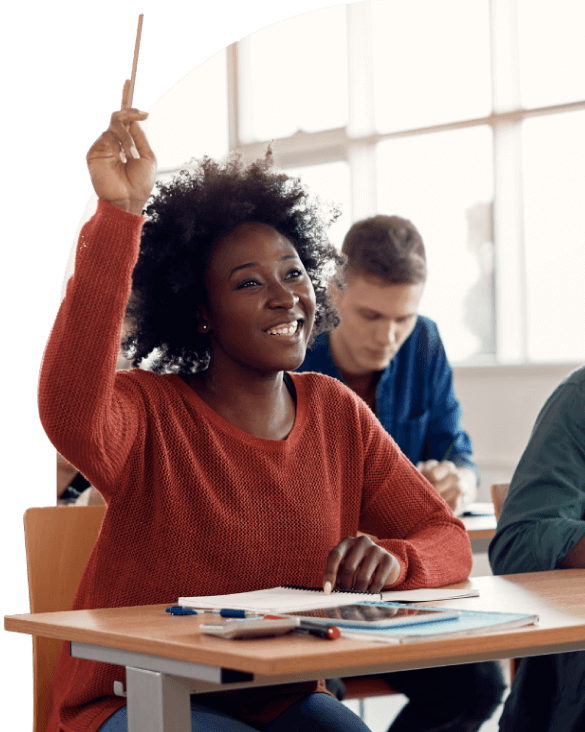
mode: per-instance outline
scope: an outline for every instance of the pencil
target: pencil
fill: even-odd
[[[127,93],[125,93],[124,108],[129,108],[132,106],[135,83],[138,58],[140,46],[143,20],[143,14],[140,14],[138,20],[138,24],[135,45],[131,76],[128,85]]]
[[[447,460],[457,440],[457,436],[455,436],[448,448],[441,461],[441,462]]]

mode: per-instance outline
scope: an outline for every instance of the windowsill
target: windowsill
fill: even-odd
[[[584,362],[549,362],[499,363],[489,356],[484,360],[461,362],[452,364],[452,370],[460,375],[481,375],[492,376],[505,375],[520,377],[539,374],[544,375],[559,376],[559,380],[572,371],[582,366]]]

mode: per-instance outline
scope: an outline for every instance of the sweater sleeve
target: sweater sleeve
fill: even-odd
[[[424,587],[438,587],[462,581],[468,577],[472,564],[470,543],[464,526],[434,489],[405,456],[364,404],[361,409],[362,432],[365,436],[364,469],[360,530],[378,536],[378,544],[397,557],[401,566],[401,573],[393,589],[406,589]]]
[[[143,217],[128,213],[107,202],[99,200],[96,213],[82,228],[77,246],[74,273],[71,277],[45,350],[39,381],[39,413],[44,429],[56,448],[94,484],[102,490],[115,482],[123,467],[136,435],[139,417],[139,407],[122,384],[124,380],[115,371],[124,312],[131,287],[132,272],[138,253]]]
[[[495,574],[502,574],[554,570],[585,534],[585,402],[585,369],[581,368],[565,380],[549,398],[538,416],[531,437],[516,469],[498,523],[496,533],[490,544],[489,551],[490,564]]]

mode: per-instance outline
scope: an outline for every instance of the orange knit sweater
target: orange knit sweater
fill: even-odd
[[[75,268],[46,349],[39,384],[39,405],[42,424],[56,448],[98,488],[108,504],[104,522],[75,599],[73,608],[95,608],[176,602],[179,596],[228,593],[286,584],[320,586],[328,552],[343,538],[360,530],[380,537],[380,544],[400,559],[401,573],[397,588],[440,586],[465,579],[471,567],[470,546],[463,525],[404,456],[364,403],[340,382],[318,374],[292,374],[297,393],[297,417],[290,435],[283,441],[262,440],[238,429],[219,416],[176,374],[158,375],[138,369],[115,373],[120,332],[143,220],[100,200],[96,215],[83,227],[78,246]],[[125,681],[124,668],[71,658],[65,645],[52,687],[53,705],[48,732],[93,732],[125,701],[113,695],[113,680]],[[315,686],[290,689],[283,705],[283,689],[225,694],[223,708],[258,726]]]

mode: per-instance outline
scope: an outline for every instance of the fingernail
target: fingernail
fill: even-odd
[[[141,157],[140,156],[135,145],[132,145],[130,149],[130,153],[134,159],[138,159]]]
[[[127,163],[127,159],[124,150],[120,150],[119,157],[120,155],[120,160],[121,160],[123,164],[125,164]]]
[[[332,585],[331,582],[327,581],[324,584],[324,594],[329,595],[327,594],[331,594],[332,589]]]

